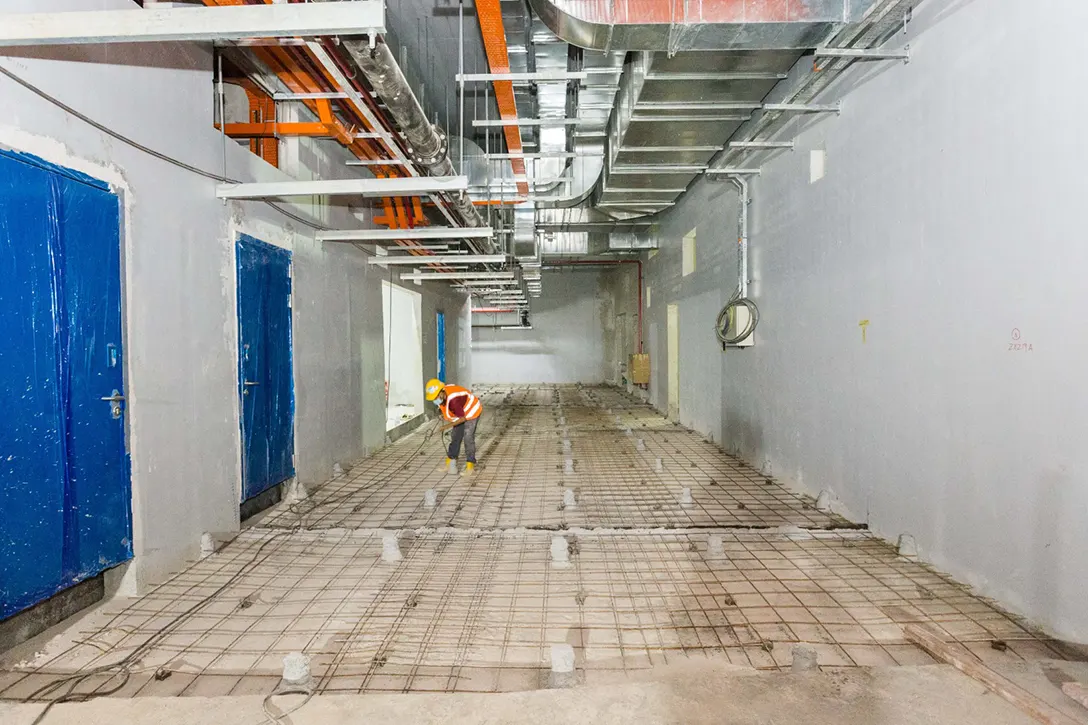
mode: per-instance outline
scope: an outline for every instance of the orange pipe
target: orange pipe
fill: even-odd
[[[490,206],[513,205],[520,204],[526,202],[527,198],[513,198],[515,199],[497,200],[477,200],[473,201],[473,204],[479,206]]]
[[[510,73],[510,67],[500,0],[475,0],[476,12],[491,73]],[[511,81],[493,81],[495,96],[501,120],[517,120],[517,109]],[[508,125],[503,127],[508,152],[513,155],[523,151],[519,126]],[[511,168],[515,177],[524,177],[526,173],[524,159],[515,157],[511,162]],[[517,185],[518,193],[524,196],[530,193],[526,181],[519,181]]]
[[[353,130],[346,127],[333,113],[329,99],[304,99],[303,103],[319,118],[319,122],[285,123],[269,123],[266,115],[248,124],[226,124],[226,134],[238,137],[261,138],[279,135],[302,135],[335,138],[361,159],[381,161],[382,151],[377,144],[369,140],[354,138]],[[288,88],[297,93],[318,92],[329,90],[342,90],[319,63],[311,64],[320,76],[320,81],[310,72],[300,66],[289,49],[270,46],[253,50]],[[374,222],[384,224],[390,228],[410,228],[427,224],[419,197],[411,197],[411,218],[404,198],[382,198],[384,214],[374,218]],[[396,165],[371,167],[377,178],[397,177],[403,174],[403,169]],[[206,5],[244,5],[246,0],[204,0]],[[422,245],[412,240],[397,240],[400,246],[411,249]],[[365,130],[375,131],[360,113],[358,119]],[[411,250],[414,255],[432,255],[430,250]],[[275,112],[274,100],[268,97],[273,120]],[[261,95],[257,86],[247,79],[245,82]],[[304,59],[309,60],[312,54],[306,49]],[[446,269],[445,265],[430,265],[434,268]]]
[[[335,130],[320,122],[279,123],[273,122],[266,122],[262,123],[226,123],[225,128],[226,134],[233,138],[265,138],[283,136],[335,137]],[[220,129],[219,124],[215,124],[215,128]]]

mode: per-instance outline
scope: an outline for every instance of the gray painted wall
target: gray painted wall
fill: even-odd
[[[722,183],[700,182],[664,221],[669,247],[649,262],[655,364],[654,403],[664,404],[664,304],[679,301],[682,319],[682,419],[787,481],[813,492],[829,488],[844,511],[890,539],[905,531],[916,537],[923,557],[1066,638],[1088,642],[1088,449],[1083,440],[1088,427],[1088,337],[1082,333],[1088,290],[1082,278],[1088,262],[1081,215],[1087,145],[1079,99],[1063,112],[1046,111],[1088,80],[1079,48],[1088,5],[1078,0],[1053,0],[1043,14],[1034,3],[992,0],[988,2],[921,3],[900,42],[912,44],[911,64],[874,64],[849,76],[853,88],[833,89],[824,99],[846,96],[843,114],[809,124],[794,151],[777,155],[754,184],[751,291],[762,312],[755,348],[711,354],[713,316],[734,287],[735,193]],[[699,271],[679,281],[679,239],[692,225],[721,232],[699,237]],[[827,177],[809,184],[809,151],[827,151]],[[721,391],[718,411],[699,402]],[[1031,350],[1009,348],[1016,334]],[[859,321],[871,320],[864,344]]]
[[[125,197],[124,236],[125,351],[128,443],[132,464],[135,562],[125,572],[122,591],[131,594],[181,568],[198,555],[201,533],[237,529],[240,477],[234,241],[240,231],[293,250],[293,320],[296,409],[296,467],[300,481],[325,481],[335,463],[351,461],[385,442],[380,274],[356,248],[317,245],[310,228],[254,201],[225,205],[214,198],[214,181],[153,157],[103,133],[0,76],[0,144],[91,174],[115,185]],[[246,180],[278,181],[287,177],[234,143],[226,146],[213,128],[212,56],[209,48],[184,44],[4,50],[0,64],[93,119],[153,149],[200,168]],[[424,299],[425,376],[434,372],[433,314],[436,306],[449,307],[448,338],[452,347],[459,340],[463,298],[423,287]],[[83,0],[7,0],[2,12],[87,9]],[[344,208],[323,207],[321,217],[344,226],[360,225]],[[97,7],[133,8],[128,0],[99,0]],[[328,166],[329,158],[309,150],[309,156]],[[454,348],[450,352],[451,365],[464,365]]]
[[[638,351],[639,306],[638,293],[638,265],[630,260],[617,266],[603,268],[600,280],[604,292],[611,302],[610,318],[604,321],[606,382],[623,385],[626,381],[630,356]]]
[[[606,359],[606,328],[613,326],[612,299],[602,285],[602,278],[609,273],[598,267],[547,269],[542,272],[542,297],[531,300],[531,330],[503,330],[496,327],[473,327],[472,348],[472,374],[474,383],[599,383],[609,379],[609,366]]]
[[[688,213],[671,214],[662,220],[662,248],[645,263],[645,287],[649,288],[650,307],[645,310],[646,350],[651,356],[650,402],[662,411],[667,411],[667,306],[678,304],[680,323],[680,423],[703,433],[719,444],[723,439],[722,422],[723,354],[714,332],[715,319],[723,304],[730,298],[737,283],[735,248],[738,206],[736,193],[728,183],[714,182],[696,188],[689,194],[698,200],[682,202]],[[688,276],[682,276],[682,238],[695,229],[696,270]]]

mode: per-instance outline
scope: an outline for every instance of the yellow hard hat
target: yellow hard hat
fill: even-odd
[[[443,382],[437,379],[430,379],[425,386],[425,399],[430,402],[434,401],[445,386]]]

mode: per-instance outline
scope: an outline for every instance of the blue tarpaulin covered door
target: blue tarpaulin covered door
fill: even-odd
[[[437,329],[436,339],[437,349],[437,376],[439,380],[446,382],[446,361],[445,338],[445,317],[444,313],[440,311],[437,315],[436,325]]]
[[[7,617],[131,557],[131,516],[128,460],[125,452],[121,320],[119,201],[104,183],[28,156],[0,151],[0,402],[5,416],[0,431],[0,618]]]
[[[294,475],[293,462],[293,390],[291,354],[290,255],[287,251],[242,234],[237,243],[240,396],[241,400],[243,456],[243,501],[253,497]]]

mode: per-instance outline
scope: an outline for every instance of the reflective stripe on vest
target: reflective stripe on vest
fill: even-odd
[[[450,385],[445,385],[446,401],[440,408],[444,418],[448,421],[453,421],[458,418],[449,412],[448,405],[454,399],[466,396],[463,408],[466,420],[472,420],[478,418],[482,412],[482,405],[478,398],[466,389],[458,386]]]

